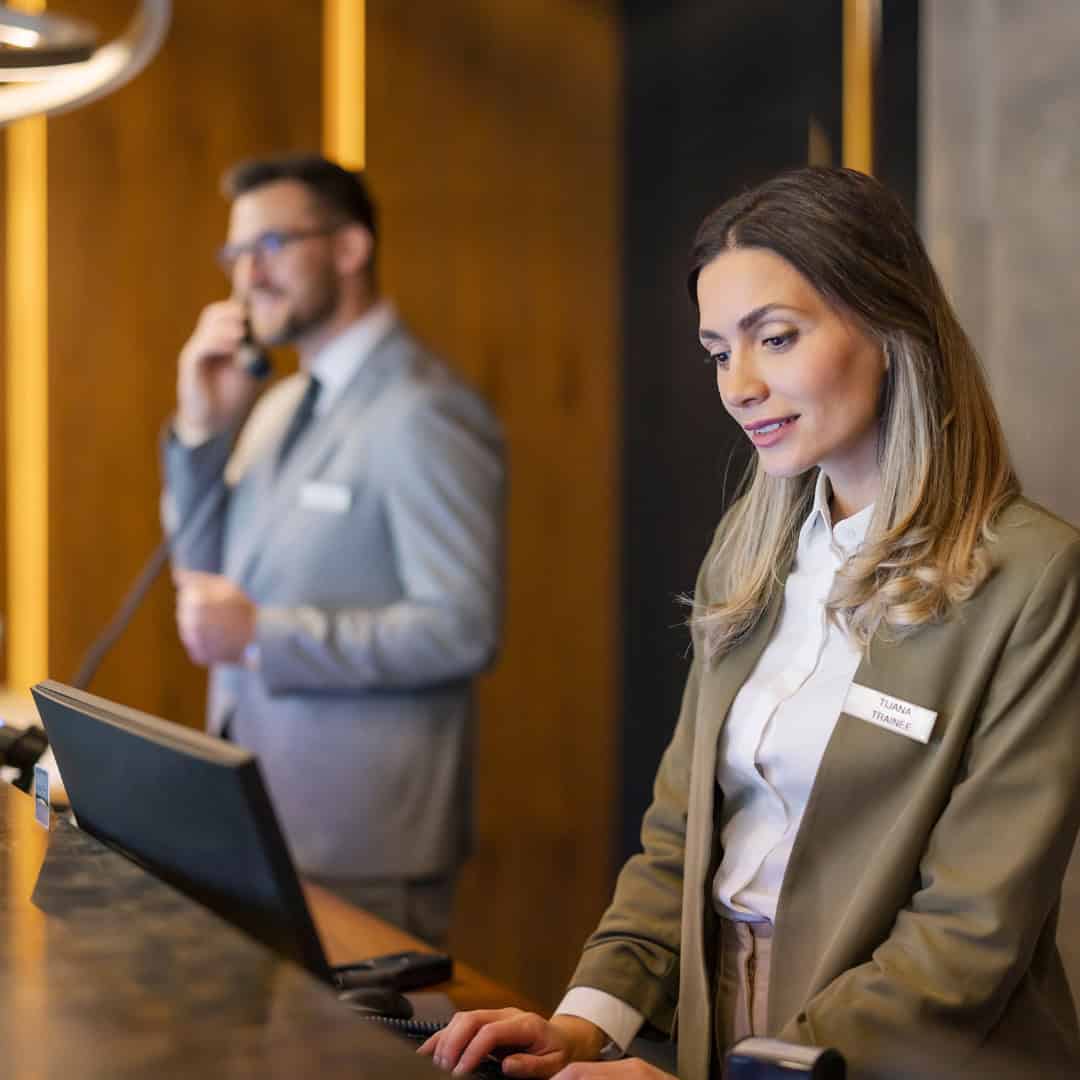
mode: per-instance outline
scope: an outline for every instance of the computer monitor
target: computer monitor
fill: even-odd
[[[79,826],[330,984],[335,983],[254,755],[237,746],[50,680],[31,688]]]

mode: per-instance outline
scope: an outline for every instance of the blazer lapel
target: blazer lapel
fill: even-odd
[[[710,871],[715,864],[719,838],[714,827],[717,785],[716,778],[718,740],[735,696],[754,668],[773,633],[781,604],[777,599],[764,614],[748,638],[713,667],[702,671],[696,720],[685,854],[679,1008],[679,1076],[697,1077],[700,1064],[711,1057],[712,1007],[710,991],[711,975],[706,969],[706,958],[714,953],[705,940],[706,926],[713,928]]]
[[[685,877],[692,882],[703,880],[714,856],[718,840],[713,825],[717,785],[716,776],[719,737],[735,697],[752,672],[773,633],[781,605],[778,599],[763,615],[749,637],[714,666],[702,673],[694,742],[694,763],[691,782],[690,803],[693,809],[688,830]],[[711,896],[711,883],[706,882],[703,896]]]
[[[736,695],[751,674],[773,633],[781,605],[778,600],[764,613],[749,637],[721,660],[719,664],[703,671],[695,736],[695,752],[691,799],[696,814],[702,807],[710,811],[697,817],[704,825],[701,837],[696,837],[695,862],[711,859],[713,845],[712,808],[715,796],[718,743],[720,734]]]

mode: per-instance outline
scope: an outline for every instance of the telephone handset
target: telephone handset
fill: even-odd
[[[244,337],[236,352],[236,364],[254,379],[262,380],[268,377],[272,371],[272,365],[268,352],[255,341],[249,318],[245,317],[244,326]]]
[[[410,950],[378,956],[346,965],[335,966],[332,970],[333,981],[340,991],[363,987],[384,987],[401,992],[421,988],[448,981],[453,978],[453,961],[451,956],[444,953]]]

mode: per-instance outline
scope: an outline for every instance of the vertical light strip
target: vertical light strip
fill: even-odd
[[[871,174],[874,168],[874,83],[879,27],[879,0],[843,0],[843,111],[842,151],[843,165]]]
[[[352,169],[363,169],[365,162],[365,0],[324,0],[323,86],[324,150],[327,156]]]
[[[5,619],[8,686],[19,694],[48,673],[47,392],[47,197],[46,186],[47,142],[45,118],[31,118],[11,124],[6,131],[5,303],[4,308],[5,362],[7,610]],[[13,914],[6,946],[16,959],[20,986],[32,1000],[41,992],[44,940],[42,921],[26,904],[41,865],[44,834],[29,812],[11,814],[12,833],[8,856],[8,883]],[[44,0],[24,0],[11,5],[31,13],[43,10]],[[46,1024],[33,1038],[48,1038],[48,1010],[39,998]],[[25,1033],[15,1032],[17,1044],[28,1038]]]
[[[14,122],[7,130],[5,312],[7,509],[7,611],[6,615],[7,685],[19,692],[48,674],[48,396],[47,279],[47,139],[45,118],[39,117]],[[29,12],[44,9],[44,0],[26,0],[17,6]]]

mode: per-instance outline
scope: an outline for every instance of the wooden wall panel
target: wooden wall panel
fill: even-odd
[[[367,0],[367,169],[382,210],[382,283],[415,328],[489,396],[506,425],[511,465],[507,620],[502,658],[480,687],[478,745],[479,849],[466,870],[452,942],[455,953],[549,1005],[555,1002],[611,890],[615,759],[618,521],[619,64],[617,3],[573,0],[462,0],[446,6]]]
[[[221,171],[238,157],[284,149],[318,148],[321,129],[321,0],[181,0],[165,47],[149,68],[129,85],[107,99],[49,121],[50,479],[50,669],[55,678],[70,679],[82,652],[112,613],[140,564],[159,539],[157,433],[174,406],[176,355],[203,304],[225,294],[225,283],[212,258],[223,237],[228,207],[217,191]],[[99,693],[192,724],[202,723],[204,674],[186,661],[175,636],[172,586],[163,578],[92,686]],[[134,7],[129,0],[81,0],[78,12],[110,35],[123,25]]]

